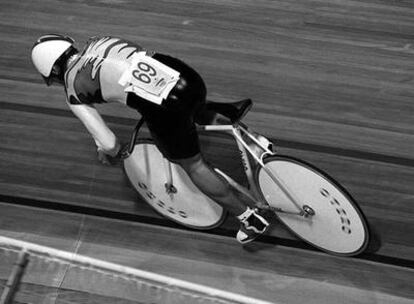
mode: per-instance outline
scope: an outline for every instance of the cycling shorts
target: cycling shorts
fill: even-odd
[[[180,78],[163,103],[159,105],[142,98],[133,93],[128,93],[127,100],[127,105],[138,110],[145,120],[156,145],[166,158],[173,161],[192,157],[200,153],[199,139],[194,121],[194,117],[198,110],[205,104],[206,96],[206,88],[204,82],[199,74],[190,67],[180,60],[167,55],[156,53],[151,57],[172,68],[180,73]]]

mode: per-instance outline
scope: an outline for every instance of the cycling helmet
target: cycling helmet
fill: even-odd
[[[55,34],[49,34],[40,37],[33,46],[31,54],[33,64],[44,79],[47,85],[50,85],[53,79],[63,80],[64,68],[63,64],[65,64],[68,58],[77,52],[76,48],[73,47],[74,41],[71,37]],[[53,69],[55,65],[59,65],[61,69],[56,69],[58,72]]]

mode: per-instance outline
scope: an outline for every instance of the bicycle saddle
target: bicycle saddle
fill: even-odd
[[[218,113],[230,119],[233,124],[239,122],[248,112],[251,108],[253,103],[251,99],[244,99],[236,102],[223,103],[208,101],[203,108],[197,115],[196,122],[203,124],[209,124],[209,121],[211,121],[216,113]]]

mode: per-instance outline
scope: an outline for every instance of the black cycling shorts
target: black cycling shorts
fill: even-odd
[[[133,93],[129,93],[127,97],[127,105],[139,111],[144,118],[150,131],[155,143],[164,156],[170,160],[176,160],[193,157],[200,152],[199,141],[194,121],[194,117],[197,111],[204,105],[206,98],[206,88],[204,82],[199,74],[183,62],[170,56],[156,53],[152,57],[158,61],[172,68],[180,73],[180,78],[175,86],[161,105],[156,104],[140,97]]]

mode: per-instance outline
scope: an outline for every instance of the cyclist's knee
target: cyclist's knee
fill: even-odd
[[[189,158],[181,159],[172,161],[178,164],[185,170],[187,174],[191,175],[191,173],[200,168],[204,165],[204,162],[200,153],[199,153],[194,156]]]
[[[208,195],[215,198],[219,198],[227,196],[232,189],[230,185],[223,178],[217,174],[211,166],[206,162],[204,160],[200,154],[196,156],[188,159],[180,160],[177,162],[186,172],[190,177],[196,186],[202,191]]]
[[[201,182],[203,178],[208,179],[214,169],[207,163],[205,161],[201,155],[202,154],[198,154],[195,156],[190,158],[184,159],[177,161],[177,162],[186,172],[192,179],[196,178],[200,178]]]

